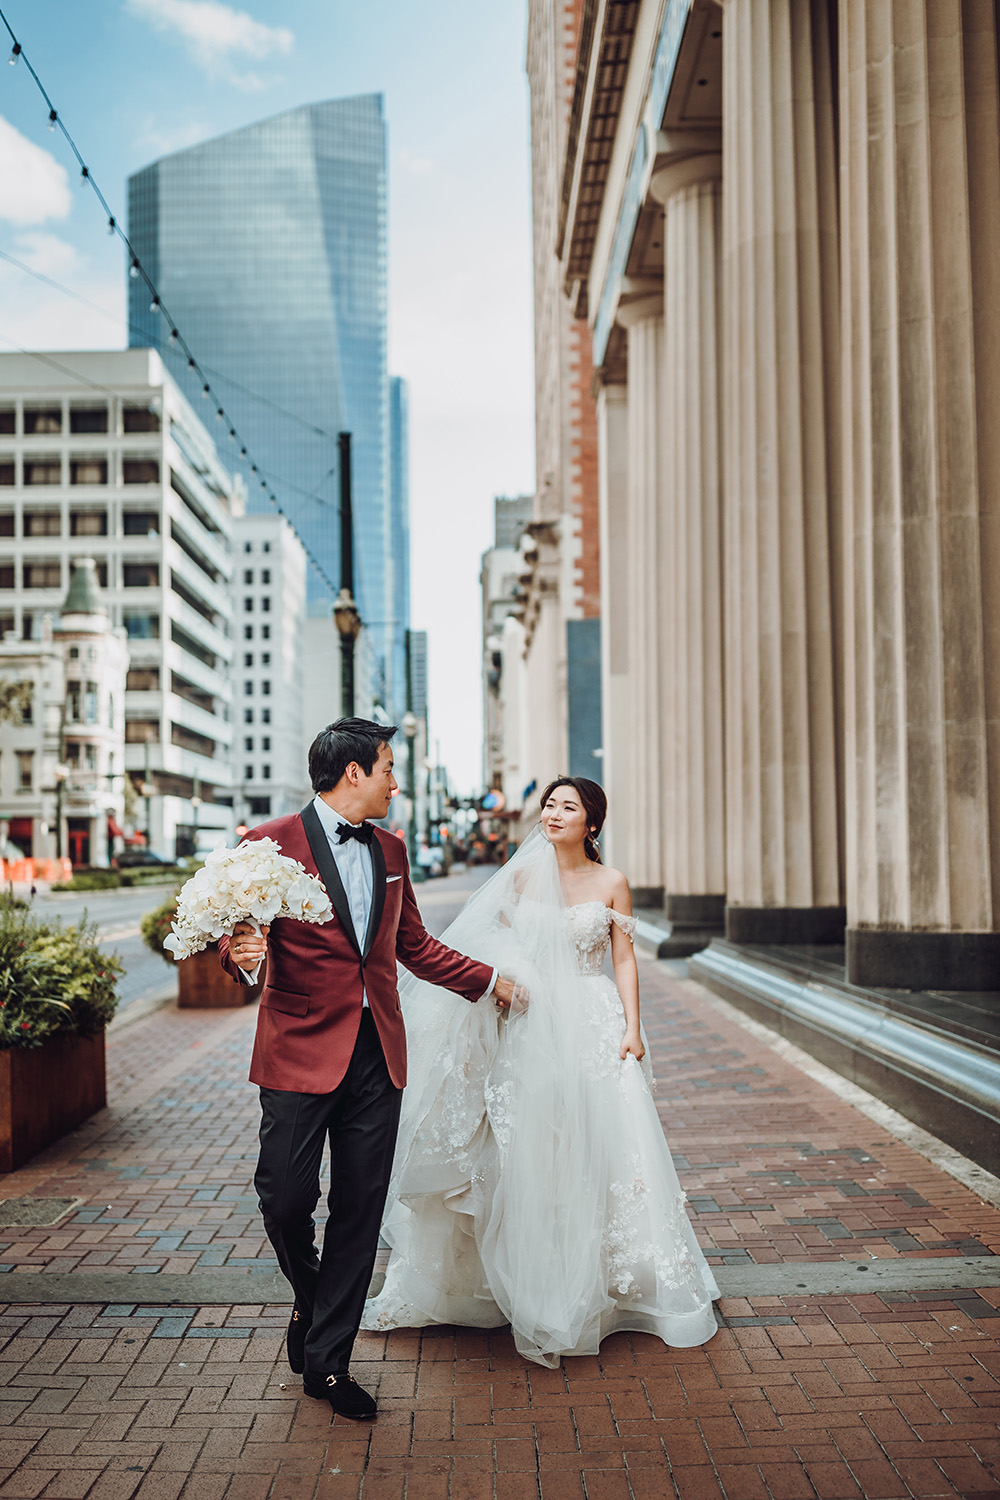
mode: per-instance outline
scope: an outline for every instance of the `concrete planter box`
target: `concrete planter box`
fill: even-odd
[[[106,1106],[105,1037],[103,1032],[93,1036],[57,1035],[35,1049],[14,1048],[0,1049],[0,1172],[11,1172],[37,1153]]]
[[[183,1008],[208,1008],[239,1007],[256,997],[256,987],[236,984],[221,967],[217,950],[211,948],[181,960],[178,966],[178,1007]]]

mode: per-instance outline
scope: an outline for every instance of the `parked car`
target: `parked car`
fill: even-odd
[[[166,858],[145,847],[134,847],[122,851],[116,856],[119,869],[142,867],[167,866],[172,868],[176,862]]]

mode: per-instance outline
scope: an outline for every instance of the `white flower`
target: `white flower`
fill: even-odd
[[[164,940],[164,948],[178,960],[198,952],[226,933],[231,934],[238,921],[249,920],[265,925],[280,916],[321,924],[331,919],[333,909],[320,879],[307,873],[301,863],[281,854],[279,845],[271,838],[250,841],[245,839],[236,849],[214,849],[203,866],[186,884],[179,894],[171,935]]]

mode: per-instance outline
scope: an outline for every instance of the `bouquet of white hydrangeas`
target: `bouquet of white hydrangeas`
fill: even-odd
[[[231,935],[238,921],[250,920],[256,928],[281,916],[321,925],[332,918],[332,906],[323,884],[316,876],[308,874],[300,862],[281,854],[279,843],[267,837],[256,840],[245,840],[234,849],[218,849],[208,856],[204,865],[180,890],[171,934],[164,940],[163,947],[179,961],[200,951],[225,934]]]

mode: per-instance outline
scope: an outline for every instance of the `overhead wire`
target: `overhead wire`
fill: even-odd
[[[215,406],[217,418],[227,429],[230,440],[238,445],[240,456],[279,515],[291,521],[235,425],[208,376],[208,369],[198,361],[164,303],[154,282],[115,215],[68,128],[56,108],[1,6],[0,21],[11,39],[12,49],[9,61],[14,64],[21,60],[49,109],[48,127],[61,132],[79,167],[82,181],[91,187],[106,216],[109,233],[118,237],[128,253],[130,279],[142,279],[151,298],[149,311],[161,315],[169,328],[168,346],[184,357],[193,376],[202,382],[202,394]],[[335,597],[339,589],[294,526],[309,562]]]

